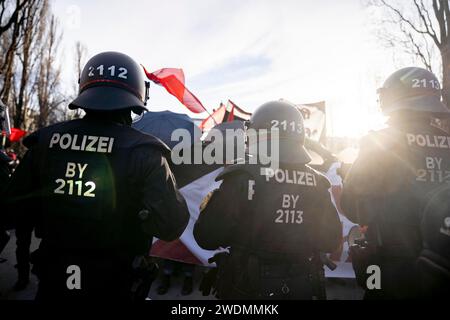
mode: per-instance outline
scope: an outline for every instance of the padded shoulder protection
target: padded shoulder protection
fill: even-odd
[[[245,174],[251,175],[253,177],[257,177],[259,174],[261,166],[248,164],[242,163],[244,164],[235,164],[227,166],[224,169],[216,178],[215,180],[218,181],[224,180],[227,176],[227,178],[233,176]]]

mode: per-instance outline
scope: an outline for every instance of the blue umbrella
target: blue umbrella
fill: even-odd
[[[171,141],[172,132],[177,129],[184,129],[188,130],[193,140],[192,143],[196,142],[201,137],[201,130],[195,125],[193,121],[188,115],[176,113],[169,111],[163,111],[159,112],[146,112],[140,119],[133,123],[133,128],[154,136],[160,139],[172,149],[179,141]]]

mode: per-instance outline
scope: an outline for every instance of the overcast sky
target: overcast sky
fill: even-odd
[[[88,48],[89,56],[104,51],[114,50],[126,53],[153,71],[165,67],[183,68],[187,86],[203,103],[210,111],[229,99],[250,112],[266,101],[282,98],[298,103],[305,103],[326,100],[328,108],[329,133],[339,136],[360,136],[369,130],[380,126],[383,120],[376,106],[376,88],[395,68],[404,66],[393,63],[390,54],[376,43],[367,20],[367,13],[358,0],[316,0],[312,1],[294,0],[267,1],[263,0],[176,0],[166,1],[132,0],[128,1],[108,0],[87,1],[53,0],[53,8],[64,28],[63,52],[65,79],[70,79],[73,71],[73,60],[72,55],[74,43],[79,40]],[[149,105],[152,110],[168,109],[177,112],[187,112],[185,107],[160,87],[152,86]]]

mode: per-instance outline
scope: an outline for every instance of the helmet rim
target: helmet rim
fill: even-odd
[[[102,111],[122,110],[129,109],[135,113],[140,114],[147,110],[142,101],[134,94],[124,89],[111,86],[97,86],[85,88],[69,105],[69,109],[73,110],[79,108],[87,110]]]
[[[440,82],[434,74],[428,70],[418,67],[406,67],[393,72],[385,81],[382,87],[377,90],[379,98],[380,107],[384,115],[389,116],[399,111],[414,112],[418,112],[432,114],[438,117],[447,117],[450,111],[443,103],[441,99],[442,94]]]
[[[382,107],[382,110],[385,115],[390,115],[399,111],[404,111],[425,113],[443,117],[450,117],[450,111],[441,100],[440,97],[432,95],[427,95],[423,96],[419,96],[407,98],[392,102],[388,107]]]

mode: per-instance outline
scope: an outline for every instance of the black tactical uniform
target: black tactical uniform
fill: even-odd
[[[418,283],[415,262],[422,248],[422,238],[420,226],[426,204],[439,188],[450,182],[450,136],[433,124],[431,115],[443,116],[449,112],[440,101],[439,83],[434,75],[424,69],[416,68],[406,68],[398,71],[388,78],[380,92],[381,106],[384,113],[390,117],[388,128],[370,134],[361,140],[359,157],[355,162],[345,180],[341,203],[343,210],[350,220],[369,227],[366,236],[370,250],[365,266],[355,265],[355,261],[360,261],[358,255],[353,259],[354,267],[364,273],[368,265],[379,265],[381,272],[381,289],[366,290],[366,298],[382,298],[391,299],[414,298],[419,296]],[[363,278],[368,275],[359,274],[357,276]]]
[[[311,279],[315,266],[312,258],[320,252],[332,252],[341,242],[341,226],[336,210],[331,201],[329,190],[330,184],[324,176],[307,165],[310,159],[304,148],[303,121],[301,114],[291,105],[284,102],[271,102],[262,106],[254,113],[250,122],[250,128],[256,129],[271,128],[273,120],[283,121],[287,119],[294,122],[294,132],[280,128],[280,167],[276,169],[256,164],[238,164],[226,167],[216,180],[224,180],[219,189],[214,192],[205,208],[201,213],[194,229],[194,236],[200,246],[206,249],[213,249],[230,247],[231,255],[224,261],[218,261],[219,267],[217,288],[219,297],[224,299],[311,299],[315,294]]]
[[[38,254],[40,280],[38,298],[129,299],[132,281],[132,264],[135,256],[148,254],[153,236],[169,241],[180,236],[188,222],[189,217],[185,202],[176,189],[175,182],[167,163],[168,149],[160,140],[131,128],[131,109],[141,113],[146,100],[145,86],[141,68],[128,56],[113,52],[107,52],[95,56],[88,62],[81,75],[79,97],[71,104],[71,108],[81,107],[88,113],[84,118],[54,125],[37,131],[24,140],[24,145],[30,149],[14,174],[9,197],[22,207],[16,221],[36,221],[42,240]],[[76,266],[81,272],[81,288],[70,289],[68,285],[71,266]]]
[[[423,249],[418,260],[418,270],[420,277],[421,290],[422,297],[429,299],[444,299],[450,299],[450,205],[450,184],[445,184],[431,197],[425,208],[424,218],[422,222],[422,230],[424,245]]]

